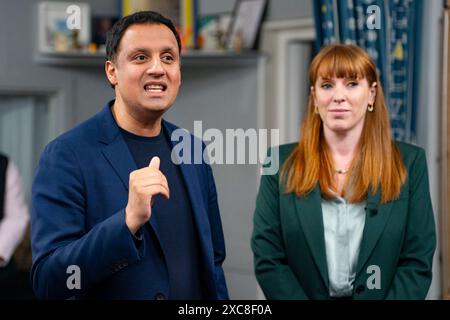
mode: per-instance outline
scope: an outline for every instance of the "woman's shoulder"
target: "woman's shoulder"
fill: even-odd
[[[285,161],[294,150],[298,143],[288,143],[290,144],[286,144],[278,145],[270,147],[267,153],[268,158],[274,159],[278,163],[282,165]]]
[[[396,140],[394,142],[399,149],[402,154],[413,154],[424,151],[424,149],[414,144],[404,142]]]
[[[406,166],[409,167],[414,163],[418,161],[420,162],[423,161],[426,163],[425,156],[425,151],[423,148],[413,144],[399,141],[395,141],[395,145],[396,145],[399,151]]]
[[[297,146],[298,144],[298,142],[294,142],[294,143],[283,144],[279,146],[280,148],[280,155],[284,155],[286,157],[290,155]]]

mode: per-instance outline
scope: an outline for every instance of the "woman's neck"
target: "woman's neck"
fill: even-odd
[[[355,155],[357,151],[358,143],[362,132],[349,131],[342,133],[337,133],[330,130],[325,129],[324,134],[325,140],[328,146],[332,156],[334,162],[335,170],[348,170]]]

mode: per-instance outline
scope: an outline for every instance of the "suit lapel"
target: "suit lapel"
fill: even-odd
[[[385,204],[380,204],[380,188],[375,194],[369,194],[367,198],[367,205],[365,223],[358,260],[356,274],[362,271],[362,268],[370,256],[376,245],[376,244],[382,233],[391,214],[393,202],[389,202]]]
[[[122,135],[116,122],[112,115],[110,108],[113,102],[111,102],[100,112],[100,129],[101,135],[99,141],[105,145],[102,151],[103,154],[112,167],[115,172],[120,178],[127,193],[129,190],[129,174],[133,171],[137,169],[137,167],[132,155]],[[161,244],[160,237],[159,237],[157,224],[155,219],[150,219],[150,224],[155,233]]]
[[[181,172],[186,184],[187,190],[192,207],[194,218],[195,223],[197,228],[200,240],[200,244],[203,248],[203,251],[207,258],[208,264],[214,265],[213,255],[212,255],[213,249],[211,243],[211,232],[207,216],[207,212],[203,204],[200,200],[202,198],[202,194],[197,176],[194,165],[180,164],[180,168]]]
[[[114,141],[104,147],[102,151],[104,155],[113,168],[116,173],[120,178],[124,185],[127,191],[129,190],[129,174],[133,171],[137,169],[135,162],[130,152],[126,143],[119,133]]]
[[[297,197],[293,195],[295,199],[296,212],[301,224],[302,229],[317,266],[325,284],[328,288],[328,278],[326,254],[324,235],[324,229],[321,202],[321,195],[319,186],[317,185],[309,195],[305,197]]]
[[[213,268],[214,264],[214,258],[212,254],[213,251],[211,239],[211,232],[209,223],[207,210],[204,205],[203,201],[201,201],[202,197],[202,192],[197,173],[196,164],[189,164],[182,162],[177,153],[173,153],[176,158],[177,156],[177,163],[180,163],[179,167],[186,186],[187,192],[191,203],[194,219],[198,232],[201,248],[208,262],[209,267]],[[164,130],[165,130],[169,138],[172,147],[175,147],[175,142],[170,139],[172,133],[176,128],[178,128],[163,120],[162,122]],[[193,152],[189,150],[183,150],[190,153],[191,157],[191,162],[193,162],[194,158]],[[191,140],[191,146],[194,145],[193,139],[189,133],[189,137]]]

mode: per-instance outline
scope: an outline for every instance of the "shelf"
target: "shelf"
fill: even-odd
[[[236,65],[242,65],[255,64],[259,58],[263,56],[263,54],[257,51],[251,51],[239,53],[233,52],[211,52],[195,51],[191,51],[181,55],[181,63],[182,67],[206,67],[204,66],[224,67]]]
[[[243,65],[256,63],[257,59],[263,55],[260,52],[252,51],[240,53],[230,52],[217,52],[195,51],[189,51],[181,55],[181,61],[182,67],[218,66]],[[72,67],[70,66],[103,67],[105,60],[105,53],[38,53],[35,58],[35,62],[44,65],[59,66]]]
[[[41,53],[37,54],[35,58],[35,62],[45,65],[64,66],[103,66],[105,59],[105,53],[69,53]]]

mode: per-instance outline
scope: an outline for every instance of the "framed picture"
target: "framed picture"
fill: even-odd
[[[38,8],[38,37],[39,41],[38,50],[42,53],[71,52],[84,50],[89,44],[91,36],[90,13],[90,4],[73,2],[40,2]]]
[[[261,24],[266,10],[267,0],[237,0],[233,13],[233,15],[228,34],[227,45],[228,49],[237,51],[244,50],[250,50],[255,48]]]
[[[198,49],[200,50],[214,52],[218,51],[222,51],[226,49],[226,38],[230,23],[231,19],[231,13],[220,13],[218,14],[204,15],[198,19]]]

